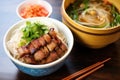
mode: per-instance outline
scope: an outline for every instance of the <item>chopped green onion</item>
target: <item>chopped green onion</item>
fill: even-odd
[[[27,20],[26,25],[23,29],[22,27],[22,31],[23,35],[21,40],[19,44],[19,46],[21,46],[25,45],[29,43],[33,40],[40,37],[41,36],[47,33],[48,33],[48,27],[46,25],[42,24],[39,23],[41,22],[33,22],[33,23],[29,21],[28,22]]]

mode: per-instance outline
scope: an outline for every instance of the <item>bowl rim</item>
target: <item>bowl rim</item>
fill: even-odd
[[[3,45],[6,55],[14,62],[20,65],[25,67],[37,69],[38,68],[46,68],[51,67],[60,63],[65,60],[70,53],[73,47],[74,41],[73,35],[70,29],[64,24],[58,20],[56,19],[45,17],[35,17],[33,18],[23,19],[14,24],[9,28],[5,34],[3,41]],[[37,65],[27,64],[20,61],[14,58],[13,57],[10,53],[8,49],[7,48],[6,43],[6,39],[9,32],[10,30],[11,32],[11,28],[12,29],[18,24],[25,21],[30,20],[34,20],[35,19],[48,19],[54,22],[56,22],[65,27],[63,28],[66,29],[69,33],[69,35],[71,39],[70,43],[71,42],[68,50],[62,57],[52,62],[45,64],[41,65]]]
[[[70,25],[76,25],[74,27],[78,29],[79,30],[84,30],[82,31],[87,30],[85,31],[90,30],[87,32],[91,32],[92,34],[92,31],[96,31],[101,32],[101,31],[107,33],[104,31],[108,31],[109,34],[109,31],[114,30],[116,31],[120,30],[120,26],[116,26],[108,28],[91,28],[80,24],[75,22],[75,21],[72,20],[66,12],[65,9],[65,1],[67,0],[63,0],[62,2],[61,11],[62,16],[68,21],[72,22],[73,24]],[[117,29],[118,29],[119,30],[117,30]]]
[[[33,2],[33,0],[27,0],[23,1],[17,5],[16,10],[16,12],[19,18],[22,19],[26,19],[24,18],[20,15],[19,10],[20,9],[22,5]],[[43,4],[43,1],[46,5],[47,3],[47,5],[50,9],[51,10],[46,9],[50,12],[49,13],[47,16],[44,17],[49,17],[52,13],[53,9],[51,4],[48,2],[44,0],[34,0],[35,3],[34,4],[40,4],[41,1]],[[39,16],[37,17],[42,17],[40,16]],[[38,2],[39,2],[40,3],[38,3]]]

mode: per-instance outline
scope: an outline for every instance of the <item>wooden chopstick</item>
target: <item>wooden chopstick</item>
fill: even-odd
[[[105,65],[103,64],[99,66],[86,73],[85,74],[80,76],[81,77],[79,77],[74,80],[80,80],[84,78],[97,70],[103,67]]]
[[[101,64],[103,64],[111,59],[112,58],[108,58],[104,60],[96,63],[83,69],[72,74],[62,79],[63,80],[71,80],[78,77],[79,76],[91,70],[102,65],[103,68],[103,65]],[[93,72],[94,71],[96,70],[91,71]],[[90,73],[92,72],[89,72],[89,74]],[[98,67],[97,69],[99,69]],[[100,66],[100,68],[101,68],[101,67]],[[87,73],[87,74],[88,74],[88,73]]]

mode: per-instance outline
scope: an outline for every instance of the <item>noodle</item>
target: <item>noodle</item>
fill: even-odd
[[[85,0],[81,2],[81,0],[75,0],[75,2],[69,5],[67,9],[66,10],[66,11],[71,18],[78,23],[84,25],[88,27],[97,28],[107,28],[115,26],[118,26],[120,22],[120,16],[117,10],[113,5],[108,3],[106,4],[101,0],[97,1],[99,0]]]

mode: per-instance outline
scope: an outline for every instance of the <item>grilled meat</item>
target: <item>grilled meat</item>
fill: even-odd
[[[37,61],[39,61],[45,58],[45,54],[40,50],[38,50],[34,55],[34,59]]]
[[[27,45],[25,46],[23,46],[17,49],[19,54],[19,58],[20,58],[25,61],[22,61],[29,64],[43,64],[48,63],[54,61],[63,56],[66,51],[67,51],[67,46],[61,41],[62,40],[58,38],[56,32],[55,33],[54,29],[52,29],[47,33],[49,34],[46,34],[40,37],[39,38],[32,41]]]

